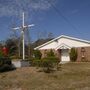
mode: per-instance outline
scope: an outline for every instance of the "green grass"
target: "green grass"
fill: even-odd
[[[60,71],[56,71],[52,73],[47,74],[47,73],[42,72],[38,72],[38,69],[34,68],[36,67],[31,67],[21,68],[13,71],[2,73],[0,73],[0,90],[90,90],[90,62],[81,62],[83,63],[77,62],[79,63],[70,63],[62,65],[62,67]]]

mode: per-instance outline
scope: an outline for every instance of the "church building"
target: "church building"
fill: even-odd
[[[47,52],[52,49],[57,57],[61,60],[59,61],[65,61],[66,62],[70,61],[70,55],[69,55],[71,47],[72,48],[76,48],[78,56],[77,59],[77,61],[90,61],[90,41],[80,39],[76,38],[63,35],[60,36],[56,38],[41,45],[33,49],[38,50],[40,50],[42,54],[42,58],[46,56],[46,52]]]

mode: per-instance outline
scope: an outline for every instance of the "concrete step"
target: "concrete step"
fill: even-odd
[[[65,64],[69,62],[70,61],[61,61],[60,64]]]

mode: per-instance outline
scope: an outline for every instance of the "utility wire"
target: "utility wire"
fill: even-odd
[[[63,13],[59,11],[61,10],[59,10],[48,0],[46,1],[51,5],[58,15],[64,19],[73,29],[74,30],[78,32],[79,31],[75,25],[69,21],[69,19],[62,14]],[[81,31],[80,34],[82,34]]]

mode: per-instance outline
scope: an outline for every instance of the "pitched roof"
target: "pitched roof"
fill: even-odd
[[[52,41],[56,41],[61,38],[65,38],[77,41],[86,43],[90,44],[90,41],[85,40],[72,37],[64,35],[62,35],[58,37],[47,42],[33,49],[38,49],[48,44],[54,42]]]

